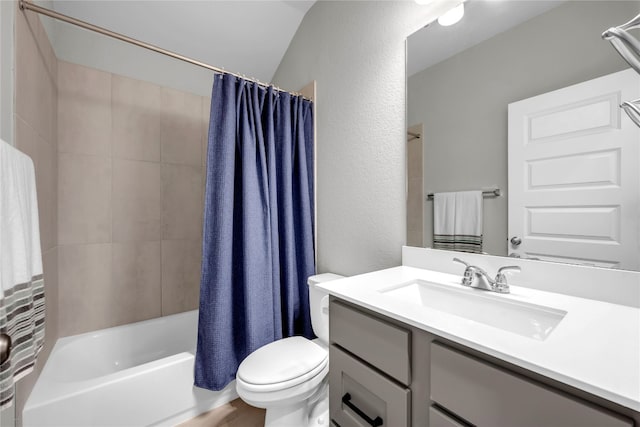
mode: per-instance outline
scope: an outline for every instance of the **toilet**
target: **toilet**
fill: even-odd
[[[312,329],[318,338],[313,340],[297,336],[282,339],[266,345],[253,352],[240,364],[236,376],[236,389],[241,399],[252,406],[266,409],[265,427],[286,427],[329,426],[328,401],[328,382],[327,375],[329,368],[328,338],[329,334],[328,307],[328,294],[317,288],[317,284],[344,277],[331,273],[325,273],[309,277],[308,282]]]

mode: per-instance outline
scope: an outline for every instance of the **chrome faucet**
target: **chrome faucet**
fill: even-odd
[[[520,267],[516,266],[506,266],[499,268],[495,279],[492,279],[485,270],[477,266],[473,266],[458,258],[454,258],[453,261],[465,265],[465,269],[461,285],[468,286],[474,288],[501,293],[509,293],[510,291],[507,281],[507,277],[503,272],[508,270],[517,271],[521,271]]]

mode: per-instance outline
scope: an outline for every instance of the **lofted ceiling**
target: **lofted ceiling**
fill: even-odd
[[[125,0],[35,0],[38,4],[56,11],[218,67],[265,82],[271,81],[288,47],[305,15],[316,0]],[[161,56],[43,16],[43,22],[59,59],[142,79],[204,95],[210,92],[211,72],[200,68]],[[467,0],[465,16],[461,22],[450,27],[443,27],[434,22],[408,38],[408,76],[428,67],[562,3],[556,0]]]
[[[227,70],[253,77],[265,82],[270,82],[304,16],[315,0],[211,1],[192,1],[184,0],[162,1],[147,0],[113,1],[50,0],[37,3],[61,13],[123,34]],[[96,54],[117,57],[110,45],[93,40],[96,36],[58,21],[49,20],[46,27],[57,55],[61,59],[93,66]],[[82,55],[84,49],[87,60],[83,60]]]

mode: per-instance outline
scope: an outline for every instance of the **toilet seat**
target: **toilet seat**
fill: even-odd
[[[297,386],[315,377],[328,367],[328,351],[321,346],[303,337],[290,337],[273,342],[258,349],[248,356],[241,364],[237,373],[237,382],[244,389],[248,391],[262,393],[277,391]]]

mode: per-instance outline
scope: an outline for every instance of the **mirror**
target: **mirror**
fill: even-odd
[[[514,236],[509,235],[509,170],[519,165],[508,165],[508,105],[526,99],[627,69],[628,65],[601,36],[603,31],[628,21],[640,12],[640,1],[502,1],[470,0],[465,3],[465,15],[457,24],[444,28],[435,21],[410,36],[407,42],[407,88],[408,162],[407,245],[433,247],[433,200],[427,200],[427,194],[437,192],[501,189],[501,197],[483,197],[483,252],[504,257],[517,252],[508,240]],[[578,263],[614,268],[638,269],[640,246],[634,245],[631,263],[608,262],[607,257],[590,248],[590,261]],[[627,205],[612,210],[608,218],[630,217],[636,223],[633,235],[638,236],[638,192]],[[584,215],[575,221],[569,215],[571,209],[565,209],[563,222],[589,227]],[[574,262],[571,253],[561,256],[534,256],[545,260]],[[626,169],[639,169],[637,152],[628,158]],[[590,240],[603,246],[615,246],[617,242],[594,236]],[[566,240],[577,248],[582,236],[569,236]],[[618,120],[628,120],[623,113]],[[535,258],[527,252],[522,257]],[[640,141],[636,132],[633,137]]]

